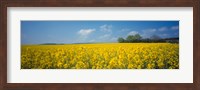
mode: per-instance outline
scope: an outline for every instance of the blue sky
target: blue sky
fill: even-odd
[[[53,43],[77,43],[98,42],[117,42],[117,38],[121,37],[125,38],[129,35],[132,35],[139,34],[144,38],[148,38],[152,36],[153,35],[157,35],[163,38],[175,37],[179,37],[179,21],[21,21],[21,40],[22,44],[32,44]]]

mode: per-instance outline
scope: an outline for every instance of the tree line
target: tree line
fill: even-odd
[[[165,42],[174,43],[178,43],[178,39],[177,41],[178,38],[175,38],[175,40],[170,39],[172,40],[169,39],[171,38],[167,39],[163,39],[160,37],[156,35],[153,35],[149,38],[143,38],[140,34],[137,34],[133,35],[128,35],[125,39],[121,37],[118,38],[118,42],[121,43],[161,43]]]

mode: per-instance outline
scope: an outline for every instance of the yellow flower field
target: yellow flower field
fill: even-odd
[[[24,69],[178,69],[179,67],[179,44],[161,43],[107,43],[105,44],[77,44],[55,45],[25,45],[21,47],[21,68]]]

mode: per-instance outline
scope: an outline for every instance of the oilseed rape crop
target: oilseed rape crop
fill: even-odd
[[[179,44],[161,43],[107,43],[103,44],[77,44],[55,45],[22,45],[21,48],[21,69],[178,69],[179,67]]]

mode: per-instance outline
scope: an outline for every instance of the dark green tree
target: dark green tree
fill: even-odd
[[[129,35],[126,39],[127,42],[138,42],[143,38],[138,34],[134,34],[136,35]]]
[[[118,40],[119,43],[124,43],[125,41],[125,39],[121,37],[119,37]]]
[[[128,37],[127,35],[126,41],[129,42],[134,42],[135,40],[134,35],[129,35]]]
[[[135,34],[137,35],[134,35],[135,39],[137,42],[141,40],[142,38],[139,34]]]

